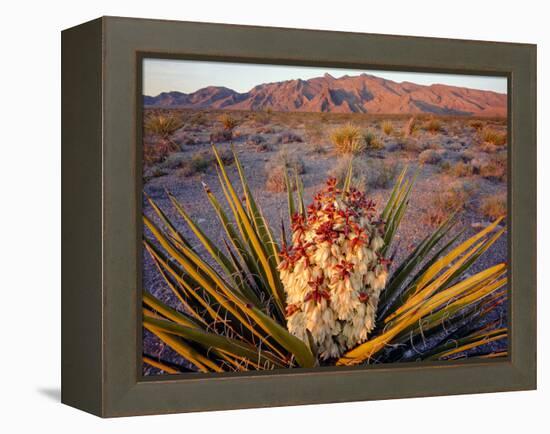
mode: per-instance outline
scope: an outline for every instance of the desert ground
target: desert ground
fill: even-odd
[[[167,197],[167,191],[172,193],[212,240],[223,246],[223,232],[204,191],[204,184],[222,201],[223,195],[217,177],[212,145],[219,150],[233,179],[239,180],[229,151],[232,145],[242,163],[252,191],[265,216],[279,237],[282,220],[288,227],[287,194],[283,177],[283,168],[297,172],[303,181],[306,205],[331,175],[342,181],[352,154],[354,166],[354,186],[368,193],[381,211],[388,199],[392,185],[402,168],[407,167],[411,176],[419,171],[408,209],[393,244],[398,246],[394,262],[398,264],[427,234],[454,212],[459,212],[459,220],[454,231],[463,231],[459,241],[471,236],[499,216],[506,214],[507,179],[507,126],[505,118],[479,118],[423,114],[411,115],[380,115],[324,113],[291,113],[285,112],[164,109],[145,109],[143,141],[143,191],[159,205],[185,235],[194,240],[191,232],[176,214]],[[172,295],[145,252],[143,258],[143,288],[172,304]],[[502,237],[478,261],[472,272],[507,260],[507,237]],[[182,359],[145,332],[144,351],[181,363]],[[151,208],[144,196],[143,213],[153,216]],[[350,150],[345,139],[351,135],[358,140]],[[170,121],[162,128],[155,124],[159,116]],[[506,306],[496,313],[506,322]],[[144,374],[155,374],[154,368],[144,366]]]

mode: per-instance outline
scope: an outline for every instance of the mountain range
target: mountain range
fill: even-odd
[[[257,85],[247,92],[240,93],[226,87],[216,86],[209,86],[190,93],[185,93],[176,91],[164,92],[156,96],[143,96],[143,102],[146,107],[206,109],[259,110],[315,112],[399,114],[410,113],[428,113],[446,115],[507,116],[507,95],[494,92],[439,84],[421,85],[410,82],[396,82],[368,74],[335,78],[328,73],[321,77],[312,78],[307,80],[297,79]]]

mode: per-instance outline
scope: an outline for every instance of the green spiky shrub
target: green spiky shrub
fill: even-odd
[[[461,233],[452,231],[457,218],[452,216],[424,238],[401,263],[392,267],[377,308],[375,328],[366,342],[357,345],[338,358],[321,361],[311,340],[302,341],[287,331],[285,317],[288,313],[284,290],[278,271],[286,236],[283,228],[280,245],[248,186],[242,166],[234,153],[240,193],[228,173],[215,147],[218,175],[226,205],[221,202],[206,185],[205,195],[215,212],[225,236],[224,246],[217,246],[194,221],[173,195],[169,197],[175,211],[197,238],[189,240],[153,200],[148,199],[155,217],[143,216],[147,231],[143,241],[160,274],[178,301],[177,305],[170,307],[148,292],[143,292],[143,327],[192,364],[194,370],[202,372],[246,371],[298,367],[309,368],[322,365],[352,365],[427,360],[442,360],[466,357],[469,350],[477,350],[480,357],[505,357],[506,352],[492,352],[486,344],[507,338],[507,329],[485,320],[494,309],[506,299],[507,267],[504,262],[471,275],[471,268],[506,230],[499,227],[502,217],[464,242],[455,245]],[[400,174],[380,217],[385,227],[381,252],[384,257],[392,257],[394,253],[393,239],[405,214],[414,184],[414,177],[408,177],[406,167]],[[285,174],[287,184],[296,183],[296,195],[287,187],[289,218],[307,218],[308,211],[304,204],[302,184],[299,177]],[[168,373],[182,372],[188,369],[144,354],[144,362]],[[354,168],[351,163],[341,194],[349,191]],[[198,254],[198,245],[207,255]]]

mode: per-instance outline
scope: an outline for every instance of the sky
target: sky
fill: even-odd
[[[179,60],[165,59],[143,59],[143,95],[155,96],[162,92],[175,91],[190,93],[208,86],[224,86],[240,93],[246,92],[258,84],[295,79],[306,79],[322,76],[326,73],[338,78],[344,75],[358,75],[362,73],[370,74],[398,82],[407,81],[423,85],[442,84],[485,90],[489,90],[505,94],[507,90],[507,79],[503,77],[498,77],[452,74],[427,73],[330,68],[270,65]]]

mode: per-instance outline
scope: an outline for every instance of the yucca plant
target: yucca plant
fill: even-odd
[[[360,128],[350,123],[348,123],[334,130],[331,135],[330,138],[337,152],[343,154],[351,154],[353,155],[358,154],[364,151],[366,147],[366,143],[363,139]]]
[[[168,194],[173,207],[192,232],[206,256],[200,255],[196,240],[188,239],[153,200],[148,199],[155,217],[143,216],[148,233],[143,242],[159,272],[177,300],[177,305],[169,306],[148,292],[143,292],[143,326],[192,364],[194,370],[205,372],[242,371],[330,365],[349,365],[418,360],[440,360],[464,357],[474,348],[483,357],[504,357],[505,352],[491,352],[485,344],[506,338],[508,332],[497,323],[482,320],[506,299],[507,268],[504,262],[470,275],[472,265],[506,230],[498,227],[502,217],[466,241],[455,245],[462,232],[451,233],[458,217],[452,216],[424,238],[400,264],[391,264],[396,248],[392,242],[406,211],[416,176],[408,176],[406,167],[399,175],[388,202],[380,214],[363,193],[350,186],[353,173],[352,162],[342,189],[331,180],[306,209],[300,178],[295,174],[296,195],[287,187],[287,197],[291,234],[288,240],[283,223],[279,241],[252,194],[236,153],[234,157],[240,185],[238,189],[230,177],[215,147],[218,177],[230,213],[206,185],[205,193],[225,234],[224,247],[216,245],[190,216],[174,196]],[[144,362],[168,373],[182,372],[189,369],[144,354]],[[290,187],[291,175],[286,174],[286,181]]]

